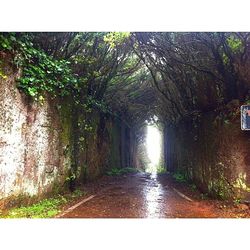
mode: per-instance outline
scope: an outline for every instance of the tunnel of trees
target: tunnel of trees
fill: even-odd
[[[111,160],[105,163],[96,156],[92,160],[106,167],[113,164],[117,167],[143,167],[144,156],[138,152],[138,145],[145,136],[146,121],[155,123],[163,129],[164,145],[164,166],[168,171],[180,174],[192,181],[202,190],[216,197],[226,198],[249,194],[250,175],[248,150],[250,145],[248,132],[240,130],[240,105],[250,103],[250,33],[205,33],[147,32],[143,33],[109,32],[67,32],[63,33],[0,33],[0,78],[3,83],[11,73],[6,69],[10,66],[18,72],[16,78],[18,91],[24,96],[26,103],[35,102],[42,105],[47,99],[52,103],[56,102],[57,112],[61,113],[64,122],[69,115],[71,123],[63,122],[64,130],[74,131],[70,137],[71,144],[62,150],[71,152],[68,179],[72,189],[79,182],[103,174],[103,169],[91,171],[89,158],[94,146],[90,144],[95,132],[95,143],[97,154],[104,154],[107,149],[102,145],[111,140],[117,140],[117,137],[124,137],[119,146],[113,145]],[[113,123],[120,129],[113,132],[110,140],[108,132]],[[116,159],[118,150],[121,154],[121,159]],[[62,140],[67,137],[64,133]]]

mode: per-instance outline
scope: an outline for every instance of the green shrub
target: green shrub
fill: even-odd
[[[184,175],[178,172],[179,173],[175,173],[174,172],[173,177],[177,182],[186,182],[186,179]]]
[[[110,176],[118,176],[130,173],[134,173],[138,172],[138,170],[134,168],[130,167],[126,167],[128,168],[113,168],[105,173]]]
[[[14,208],[8,211],[8,214],[5,216],[0,216],[0,217],[5,218],[49,218],[53,217],[59,213],[60,211],[61,206],[71,201],[75,198],[85,195],[85,192],[82,191],[78,189],[73,192],[73,193],[66,195],[58,195],[52,198],[44,199],[39,202],[29,206],[23,206],[18,208]]]
[[[157,168],[157,172],[158,174],[162,174],[167,173],[167,171],[165,167],[161,166]]]

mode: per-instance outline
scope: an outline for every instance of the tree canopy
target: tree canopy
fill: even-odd
[[[165,32],[147,32],[143,33],[133,32],[78,32],[48,33],[0,33],[0,47],[1,53],[10,53],[13,57],[13,63],[23,71],[18,82],[18,88],[36,100],[42,102],[48,92],[53,97],[61,97],[70,96],[74,101],[75,105],[87,110],[94,107],[111,114],[116,115],[127,121],[132,126],[141,126],[146,119],[152,119],[156,116],[162,121],[170,123],[176,123],[184,117],[197,115],[201,112],[207,112],[236,99],[242,102],[249,100],[249,73],[248,69],[250,65],[249,54],[250,33],[187,33]],[[4,74],[0,72],[0,77],[4,77]]]

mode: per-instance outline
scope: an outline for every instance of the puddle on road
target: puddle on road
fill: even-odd
[[[184,199],[172,190],[172,183],[170,179],[160,177],[155,173],[150,175],[148,174],[139,173],[132,176],[128,175],[126,179],[123,178],[117,179],[113,182],[113,187],[107,186],[109,187],[103,189],[101,194],[99,193],[95,198],[80,206],[64,216],[64,218],[205,218],[209,217],[211,218],[220,217],[223,211],[215,209],[212,201],[203,201],[191,202]],[[145,182],[141,182],[142,179],[146,180]]]
[[[143,191],[144,193],[146,209],[146,217],[151,218],[159,218],[161,213],[161,202],[164,190],[161,184],[157,179],[157,175],[156,173],[152,173],[151,176],[151,181],[146,185],[145,186]]]

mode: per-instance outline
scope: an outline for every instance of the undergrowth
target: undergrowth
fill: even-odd
[[[78,189],[73,192],[74,193],[62,195],[58,195],[52,198],[50,198],[44,199],[39,202],[29,206],[24,206],[17,208],[10,209],[5,215],[0,215],[0,218],[49,218],[53,217],[59,213],[61,212],[61,207],[67,203],[78,197],[85,195],[86,193]]]
[[[186,179],[184,175],[180,173],[175,173],[172,175],[174,179],[178,182],[186,182]]]
[[[165,167],[161,166],[157,168],[157,174],[163,174],[167,173],[167,171]]]
[[[105,173],[108,175],[111,176],[118,176],[130,173],[137,173],[138,171],[137,169],[130,167],[126,167],[128,168],[113,168]]]

